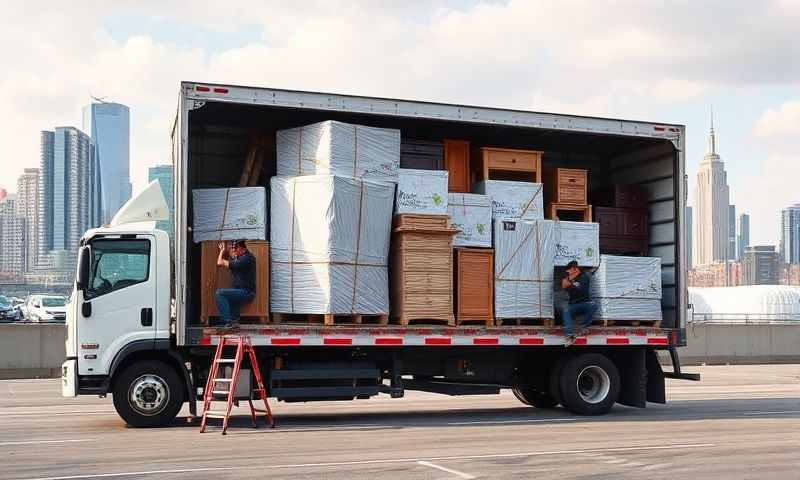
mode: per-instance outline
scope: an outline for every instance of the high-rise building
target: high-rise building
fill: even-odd
[[[750,246],[746,248],[742,263],[742,285],[773,285],[778,284],[779,263],[778,259],[779,255],[774,245],[769,245],[765,246]]]
[[[36,229],[38,224],[39,208],[39,203],[40,169],[36,168],[26,168],[23,174],[18,178],[17,191],[16,213],[25,219],[25,262],[23,268],[24,272],[28,273],[34,271],[36,267],[38,256],[38,233]]]
[[[726,261],[729,257],[728,253],[729,237],[729,191],[724,165],[716,151],[715,138],[712,115],[707,151],[701,163],[697,177],[696,198],[694,205],[694,233],[693,237],[694,247],[694,260],[696,265],[708,264],[717,261]]]
[[[55,254],[60,258],[74,256],[80,239],[84,232],[100,223],[91,208],[97,200],[92,197],[96,192],[92,189],[93,169],[91,141],[88,135],[73,127],[57,127],[54,132],[42,131],[41,172],[39,190],[39,259],[45,267],[53,264],[46,258],[55,252],[66,252]],[[74,265],[67,263],[62,267],[72,270]]]
[[[737,257],[736,232],[736,209],[735,205],[728,205],[728,260],[735,261]]]
[[[174,209],[173,186],[173,170],[172,165],[160,165],[148,168],[148,181],[158,180],[162,191],[165,197],[169,211],[169,220],[157,222],[157,228],[164,230],[169,234],[171,240],[173,239],[174,231]]]
[[[796,204],[786,208],[781,211],[781,234],[779,250],[781,261],[788,264],[796,264],[800,263],[800,204]]]
[[[738,232],[737,241],[737,260],[741,261],[744,255],[746,248],[750,245],[749,232],[749,224],[750,216],[747,214],[741,214],[738,218],[736,227]]]
[[[0,201],[0,277],[7,280],[20,281],[23,276],[23,269],[25,262],[25,218],[16,214],[16,200],[13,195],[8,195]]]
[[[687,206],[685,211],[686,213],[686,221],[685,228],[687,259],[687,264],[690,269],[693,267],[693,244],[692,240],[693,226],[693,210],[691,206]]]
[[[83,129],[91,138],[97,175],[93,180],[93,189],[100,189],[100,194],[96,196],[101,201],[92,208],[102,211],[102,218],[101,223],[108,223],[117,211],[131,196],[130,169],[130,152],[129,139],[130,135],[129,116],[129,108],[123,104],[105,102],[87,104],[83,110]]]

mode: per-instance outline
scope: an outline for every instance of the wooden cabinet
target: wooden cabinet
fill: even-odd
[[[483,322],[487,326],[494,325],[493,302],[494,273],[493,275],[494,253],[493,249],[471,248],[455,248],[454,253],[454,306],[457,325],[467,322]]]
[[[230,288],[232,284],[232,279],[229,269],[215,265],[218,255],[218,241],[207,241],[201,243],[201,309],[200,316],[201,322],[207,325],[210,317],[217,317],[219,314],[216,307],[215,293],[218,288]],[[248,240],[246,246],[256,259],[256,295],[252,302],[242,305],[240,312],[241,323],[267,323],[269,319],[269,284],[270,280],[269,255],[269,243],[265,241]]]
[[[555,168],[546,168],[544,174],[544,182],[545,200],[548,204],[552,203],[574,205],[588,205],[588,200],[587,189],[588,179],[587,170],[583,169]]]
[[[615,185],[595,191],[592,195],[593,203],[597,205],[607,206],[621,208],[647,208],[648,204],[648,200],[647,191],[642,187],[638,185]]]
[[[599,243],[601,252],[607,254],[639,255],[646,256],[649,250],[648,239],[648,219],[647,210],[638,208],[594,207],[594,219],[599,225]]]
[[[470,193],[470,142],[461,140],[444,139],[444,159],[445,167],[448,172],[448,191],[458,193]]]
[[[524,181],[541,183],[542,179],[541,163],[543,151],[507,149],[489,147],[484,147],[476,150],[474,154],[476,167],[476,181],[494,179],[501,180]]]
[[[444,147],[443,142],[409,139],[402,138],[401,143],[400,168],[408,169],[441,170],[445,169],[444,162]]]

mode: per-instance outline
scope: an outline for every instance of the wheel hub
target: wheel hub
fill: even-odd
[[[131,385],[129,392],[129,402],[132,408],[141,414],[150,416],[159,414],[167,405],[170,397],[169,387],[164,379],[154,374],[146,374],[137,378]]]
[[[600,367],[596,366],[588,366],[583,369],[578,376],[577,383],[577,390],[582,400],[588,403],[595,404],[599,403],[605,400],[610,392],[611,382],[608,373]]]

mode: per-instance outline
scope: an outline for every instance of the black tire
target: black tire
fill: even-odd
[[[615,365],[606,356],[595,353],[586,353],[572,357],[565,362],[560,374],[559,384],[561,395],[561,404],[571,412],[582,415],[598,415],[606,413],[612,408],[619,395],[621,384],[619,372]]]
[[[560,378],[564,363],[569,357],[566,355],[562,355],[554,362],[549,372],[548,385],[548,392],[550,397],[558,404],[563,404],[560,383]]]
[[[112,394],[115,408],[120,417],[131,427],[142,428],[165,426],[172,422],[182,407],[184,400],[184,387],[178,375],[172,367],[160,361],[147,360],[135,363],[127,367],[114,382]],[[138,404],[134,397],[138,399]],[[151,408],[147,407],[152,404]]]
[[[512,391],[518,400],[527,405],[545,409],[552,408],[558,405],[558,402],[553,399],[548,392],[543,392],[537,389],[530,387],[516,387],[512,389]]]

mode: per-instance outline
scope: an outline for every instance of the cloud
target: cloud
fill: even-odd
[[[230,2],[221,9],[218,1],[196,0],[190,5],[174,2],[116,2],[64,4],[17,2],[4,10],[0,39],[7,68],[0,75],[0,111],[4,112],[0,138],[11,167],[0,172],[0,185],[13,187],[22,168],[38,164],[38,131],[63,124],[80,125],[80,107],[89,101],[89,93],[104,96],[131,106],[131,168],[135,187],[144,186],[146,167],[169,159],[169,128],[175,110],[179,80],[198,80],[475,104],[626,118],[653,118],[676,102],[692,101],[722,87],[749,88],[755,85],[798,85],[800,66],[796,27],[800,22],[800,9],[791,1],[762,2],[756,10],[748,2],[695,2],[654,4],[630,0],[612,4],[591,1],[427,2],[303,2],[302,8],[291,2]],[[179,24],[235,36],[238,30],[254,31],[232,47],[176,41],[168,25]],[[125,37],[107,30],[110,17],[130,19]]]
[[[800,101],[787,101],[781,105],[778,109],[769,109],[764,111],[756,123],[753,132],[755,136],[764,139],[792,139],[796,141],[800,141],[800,112]]]

